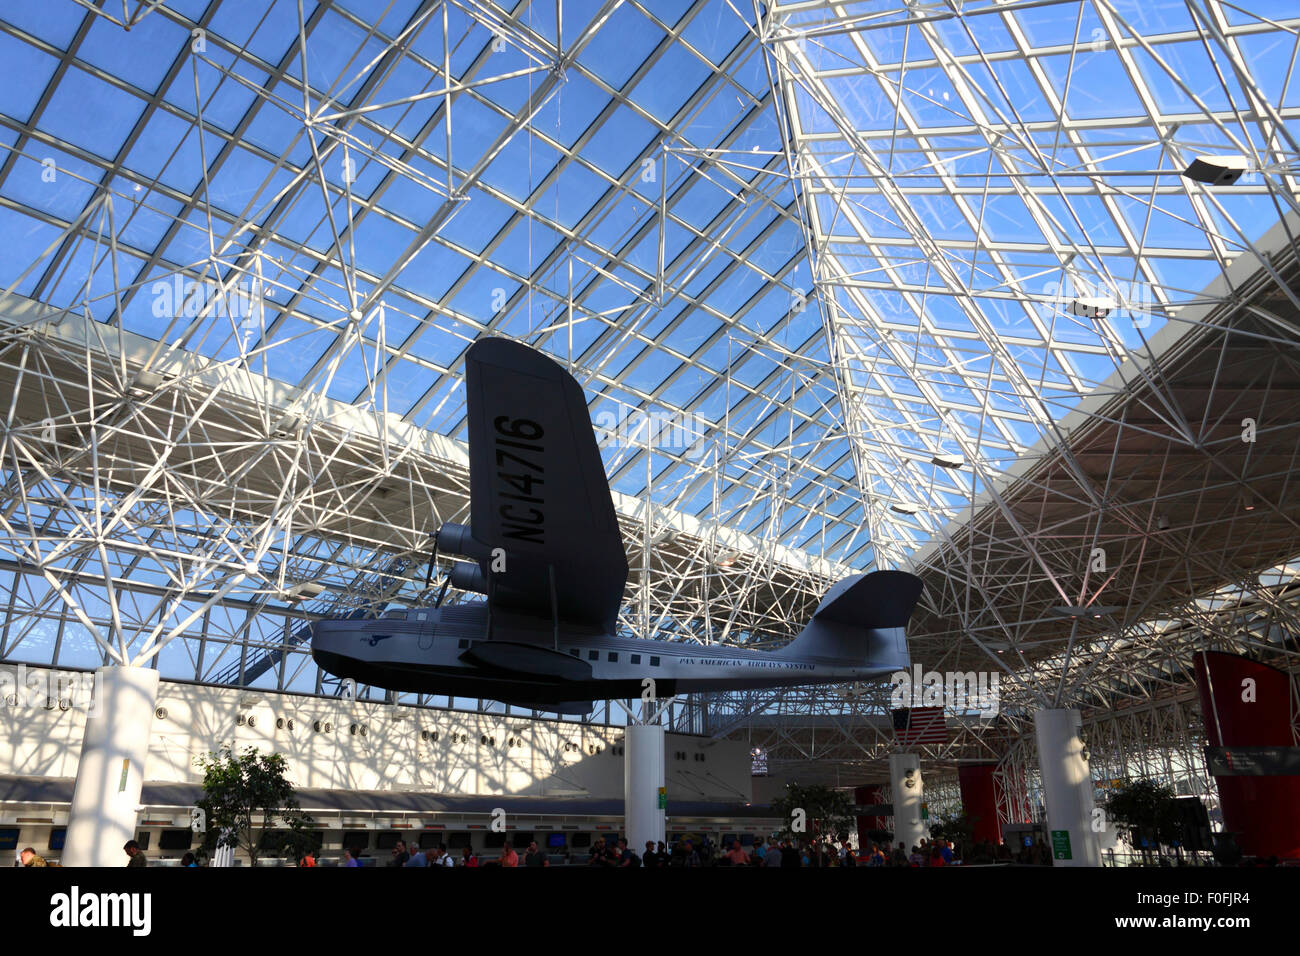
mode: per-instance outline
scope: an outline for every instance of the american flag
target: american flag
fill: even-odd
[[[948,735],[942,707],[918,707],[891,711],[896,740],[899,744],[907,746],[921,744],[940,744],[948,742]]]

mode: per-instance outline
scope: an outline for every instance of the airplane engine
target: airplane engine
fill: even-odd
[[[482,570],[478,565],[465,562],[455,562],[450,572],[450,583],[459,590],[483,594],[488,594],[488,583]]]
[[[439,551],[477,561],[481,561],[489,556],[489,549],[473,537],[470,526],[448,522],[441,526],[437,535],[437,546]]]

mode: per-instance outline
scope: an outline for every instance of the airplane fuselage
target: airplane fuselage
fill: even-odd
[[[849,666],[845,661],[725,646],[626,638],[560,622],[558,629],[543,618],[490,611],[484,602],[420,609],[369,620],[325,620],[313,624],[313,656],[332,675],[398,691],[502,700],[513,703],[542,705],[571,701],[641,698],[653,679],[653,696],[660,699],[693,691],[726,691],[865,680],[893,672],[898,666]]]

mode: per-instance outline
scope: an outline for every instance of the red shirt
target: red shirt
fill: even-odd
[[[501,866],[506,867],[518,867],[519,862],[517,853],[511,848],[507,853],[503,855],[501,862]]]

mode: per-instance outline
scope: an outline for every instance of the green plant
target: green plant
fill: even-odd
[[[1156,845],[1171,844],[1179,839],[1180,833],[1174,790],[1170,787],[1152,781],[1141,780],[1128,783],[1112,791],[1105,807],[1107,817],[1112,825],[1136,829],[1141,835]]]
[[[205,812],[207,826],[203,846],[210,851],[217,847],[244,848],[254,866],[262,852],[298,854],[319,844],[318,836],[312,832],[314,820],[300,808],[291,782],[286,778],[286,759],[280,754],[262,754],[252,746],[237,755],[227,746],[194,760],[204,773],[203,796],[196,805]]]
[[[932,839],[950,841],[962,847],[968,847],[972,842],[974,820],[968,818],[964,812],[953,812],[932,819],[929,825],[929,832]]]
[[[785,821],[785,828],[778,833],[799,840],[832,838],[841,839],[853,825],[852,801],[847,793],[822,785],[803,786],[791,781],[786,786],[786,795],[771,800],[772,811]],[[803,831],[794,829],[795,822],[801,818],[803,822]]]

